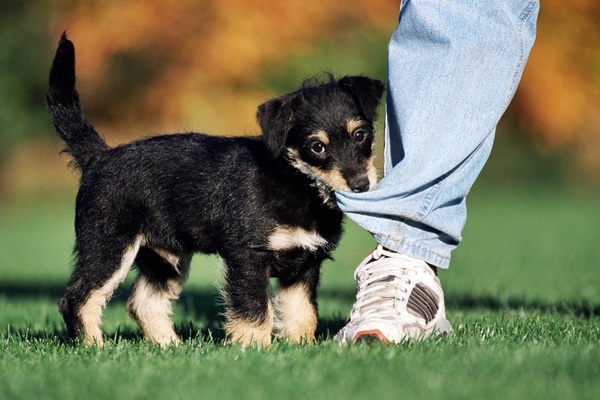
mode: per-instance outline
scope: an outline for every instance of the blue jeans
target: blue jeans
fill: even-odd
[[[450,253],[461,242],[461,233],[466,221],[466,196],[486,161],[491,150],[496,126],[514,94],[534,40],[539,0],[405,0],[401,6],[399,24],[390,41],[388,52],[388,86],[386,106],[384,176],[375,190],[364,193],[337,192],[338,204],[347,216],[371,233],[380,244],[387,248],[425,261],[437,267],[448,268]]]

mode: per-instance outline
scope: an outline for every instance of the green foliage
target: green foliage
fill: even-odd
[[[389,38],[380,33],[365,29],[352,29],[334,40],[317,42],[315,49],[306,54],[296,55],[290,55],[271,69],[264,71],[262,81],[274,93],[286,93],[296,90],[303,79],[316,73],[327,72],[335,72],[336,77],[361,74],[373,77],[386,82],[387,76],[387,45]]]
[[[50,46],[48,45],[47,28],[49,10],[45,1],[33,1],[3,0],[0,4],[0,59],[0,98],[2,102],[0,109],[0,148],[26,137],[38,135],[50,129],[50,123],[44,105],[44,97],[46,89],[46,79],[51,59]]]

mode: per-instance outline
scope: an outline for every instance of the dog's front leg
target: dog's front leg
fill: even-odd
[[[258,260],[254,257],[244,257],[244,264],[230,259],[226,260],[225,288],[222,294],[227,308],[225,313],[226,321],[224,327],[225,331],[231,342],[238,342],[245,346],[253,344],[263,347],[268,347],[271,343],[271,336],[273,329],[274,314],[269,295],[269,275],[266,265],[268,265],[266,260]]]
[[[296,343],[309,342],[315,341],[315,332],[318,320],[318,311],[316,297],[317,288],[319,280],[319,267],[317,266],[309,269],[299,280],[290,283],[280,278],[279,285],[279,292],[277,298],[277,308],[278,320],[277,324],[278,335]]]

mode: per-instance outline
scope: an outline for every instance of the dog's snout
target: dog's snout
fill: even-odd
[[[365,176],[361,176],[353,179],[348,182],[349,186],[352,191],[356,193],[364,192],[368,191],[370,187],[370,183],[369,178]]]

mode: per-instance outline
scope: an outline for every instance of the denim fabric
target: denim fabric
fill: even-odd
[[[364,193],[336,192],[339,206],[348,217],[373,234],[376,240],[387,248],[425,261],[441,268],[448,268],[451,251],[461,242],[461,233],[466,221],[466,196],[489,156],[497,123],[513,96],[534,41],[539,2],[528,0],[407,0],[401,4],[399,24],[390,41],[388,51],[388,87],[386,104],[384,176],[375,190]]]

